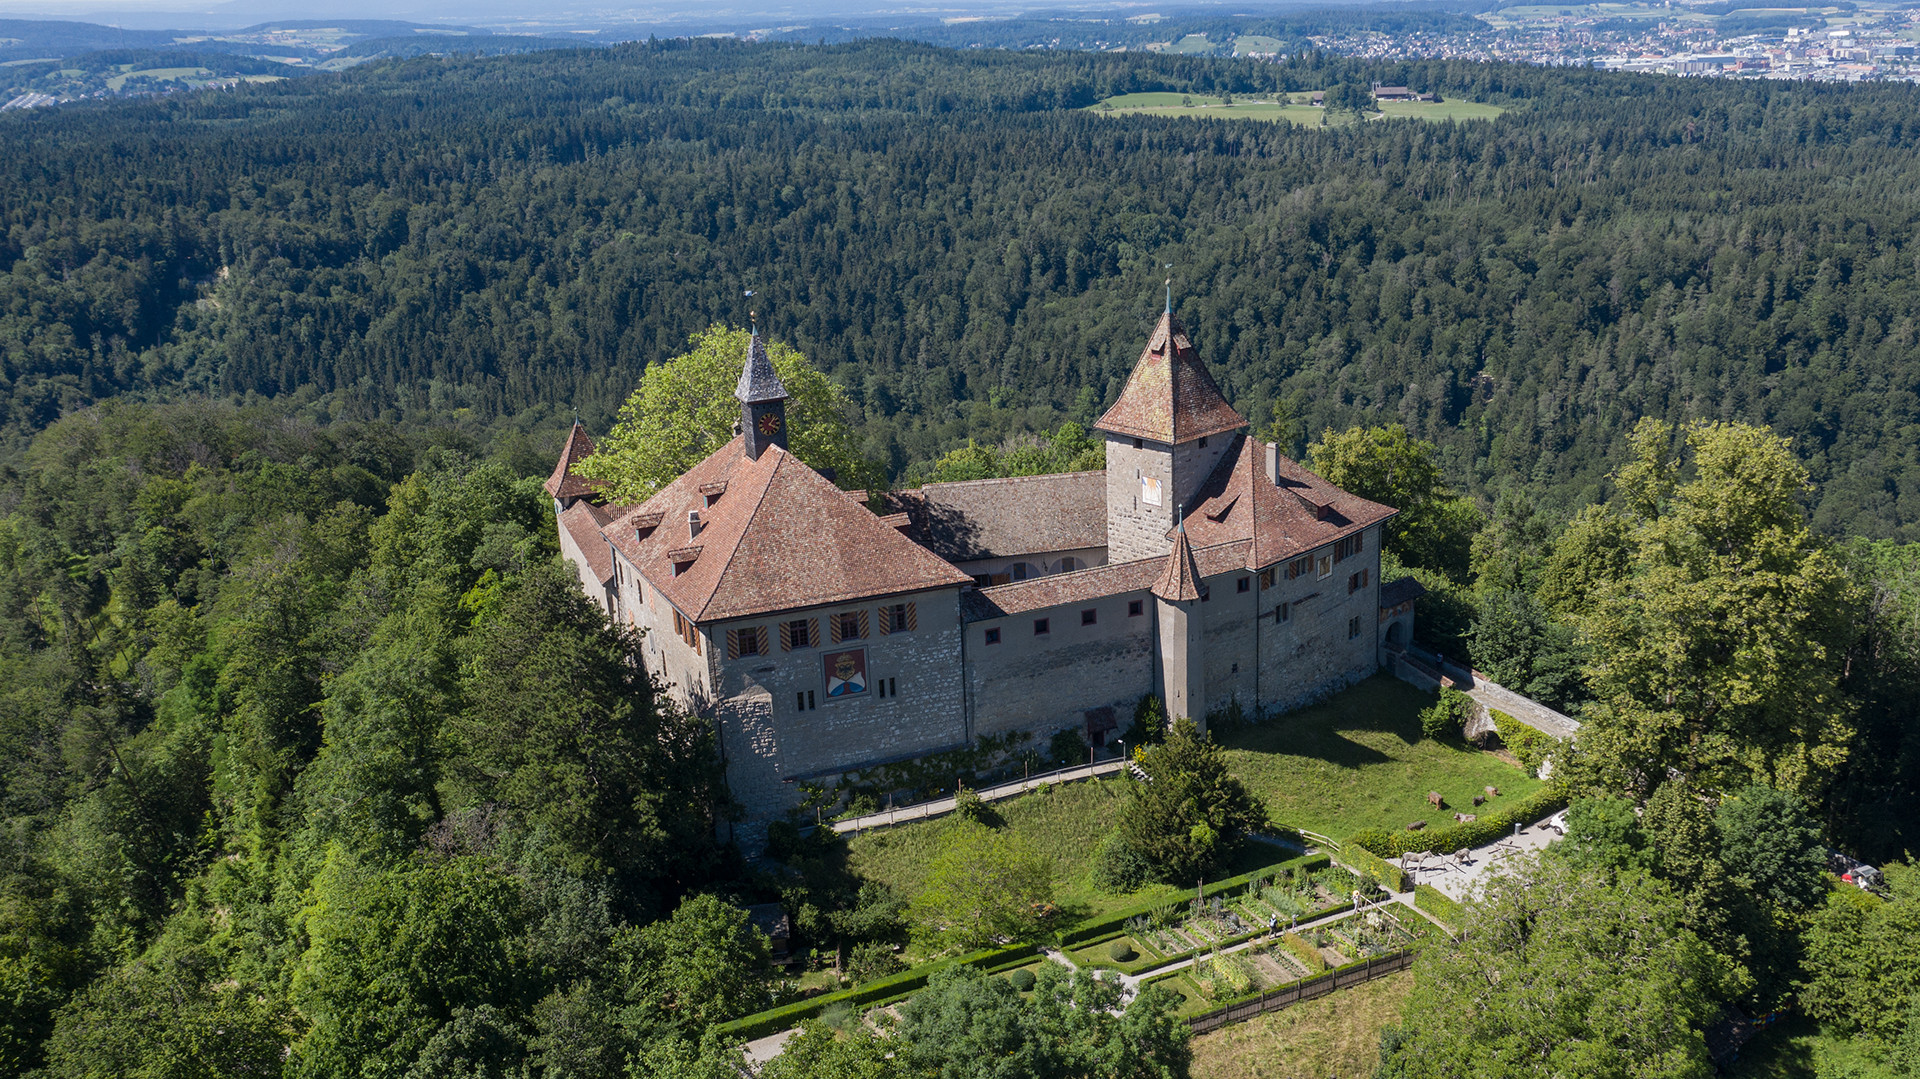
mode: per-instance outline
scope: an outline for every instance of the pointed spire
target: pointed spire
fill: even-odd
[[[1174,445],[1247,427],[1247,421],[1228,404],[1170,308],[1170,283],[1167,305],[1117,402],[1093,425],[1095,429]]]
[[[1162,599],[1175,602],[1198,600],[1201,596],[1201,578],[1184,525],[1184,506],[1178,512],[1179,520],[1172,549],[1169,554],[1163,574],[1152,588],[1153,594]]]
[[[561,500],[588,496],[598,491],[598,484],[590,479],[576,474],[573,470],[577,463],[593,455],[596,449],[593,441],[576,417],[571,428],[561,456],[549,478],[543,486],[550,496]]]
[[[758,334],[756,325],[750,337],[746,361],[735,392],[735,398],[743,403],[760,403],[786,399],[789,395],[771,363],[763,342]]]

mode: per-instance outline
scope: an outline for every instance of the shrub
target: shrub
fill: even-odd
[[[904,964],[887,944],[876,942],[855,945],[850,951],[846,969],[847,976],[856,985],[892,975],[904,969]]]
[[[1496,709],[1490,709],[1490,714],[1501,740],[1530,774],[1535,774],[1557,743],[1555,739],[1522,723],[1509,714]]]
[[[1108,952],[1109,956],[1113,961],[1123,963],[1130,962],[1138,956],[1129,939],[1123,938],[1113,942],[1109,947]]]
[[[1167,731],[1167,719],[1163,703],[1159,697],[1150,693],[1143,696],[1136,705],[1131,723],[1125,735],[1125,742],[1130,746],[1142,747],[1163,741]]]
[[[1420,716],[1423,734],[1427,737],[1437,740],[1452,737],[1460,737],[1466,724],[1473,718],[1477,705],[1470,695],[1449,687],[1443,687],[1435,704],[1422,711]]]
[[[1082,732],[1077,728],[1069,728],[1057,732],[1049,742],[1049,756],[1058,767],[1067,767],[1088,763],[1088,745]]]
[[[1095,855],[1092,876],[1096,887],[1111,893],[1129,893],[1137,890],[1147,882],[1152,870],[1151,864],[1120,834],[1116,832],[1108,835],[1102,842]]]
[[[1432,886],[1423,884],[1415,888],[1415,905],[1456,931],[1463,927],[1464,909],[1461,905]]]
[[[1401,868],[1388,862],[1361,846],[1349,843],[1341,848],[1340,858],[1353,870],[1368,877],[1395,892],[1404,892],[1412,889],[1412,882]]]
[[[1481,815],[1478,820],[1419,832],[1389,832],[1379,829],[1363,829],[1349,836],[1343,849],[1360,847],[1384,858],[1415,851],[1451,851],[1485,845],[1511,833],[1514,825],[1531,823],[1566,805],[1565,790],[1550,786]]]
[[[1027,992],[1032,990],[1036,982],[1036,976],[1032,970],[1023,967],[1010,972],[1007,977],[1013,988],[1020,992]]]
[[[978,823],[986,823],[987,809],[986,805],[975,790],[963,787],[956,790],[954,815],[961,819]]]

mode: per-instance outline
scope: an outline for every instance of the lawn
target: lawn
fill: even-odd
[[[1301,1075],[1327,1079],[1369,1079],[1377,1067],[1381,1029],[1398,1023],[1405,999],[1412,986],[1412,972],[1402,972],[1212,1032],[1193,1040],[1193,1079],[1290,1079]]]
[[[1139,905],[1189,896],[1189,889],[1157,884],[1134,893],[1118,895],[1101,891],[1092,884],[1093,854],[1112,827],[1121,802],[1125,780],[1113,779],[1051,786],[992,804],[1007,829],[1053,863],[1057,903],[1069,920],[1076,921]],[[932,863],[940,849],[942,836],[955,825],[951,817],[874,830],[849,840],[848,867],[862,877],[884,882],[903,898],[918,894],[924,887]],[[1287,852],[1265,843],[1246,843],[1237,863],[1224,869],[1223,876],[1247,872],[1286,860]]]
[[[160,81],[176,81],[194,77],[210,76],[212,72],[208,69],[201,67],[177,67],[173,68],[160,68],[131,71],[107,79],[108,89],[119,91],[130,78],[145,77]]]
[[[1382,102],[1377,107],[1389,118],[1415,118],[1430,121],[1493,119],[1507,111],[1499,106],[1468,101],[1446,100],[1439,102]]]
[[[1886,1063],[1876,1060],[1860,1041],[1843,1035],[1824,1032],[1818,1023],[1804,1016],[1795,1015],[1761,1032],[1743,1048],[1739,1058],[1725,1073],[1733,1079],[1895,1079],[1895,1073]]]
[[[1438,790],[1452,809],[1474,813],[1470,798],[1488,785],[1497,786],[1504,798],[1528,794],[1542,786],[1508,761],[1458,741],[1438,742],[1421,736],[1418,714],[1434,697],[1383,673],[1320,703],[1260,724],[1217,732],[1233,773],[1266,802],[1270,816],[1278,823],[1339,838],[1365,827],[1403,828],[1413,820],[1425,819],[1433,826],[1451,822],[1452,811],[1433,811],[1426,802],[1427,791]]]

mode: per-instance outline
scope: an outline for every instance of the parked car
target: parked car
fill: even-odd
[[[1545,827],[1563,836],[1567,833],[1567,810],[1561,810],[1546,821]]]
[[[1876,867],[1862,864],[1856,866],[1846,873],[1841,875],[1841,879],[1864,890],[1877,891],[1883,886],[1884,880],[1882,874]]]

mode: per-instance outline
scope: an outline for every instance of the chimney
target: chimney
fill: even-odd
[[[699,510],[689,510],[687,514],[689,540],[697,539],[702,529],[701,516]]]
[[[1274,443],[1266,443],[1264,447],[1265,465],[1267,477],[1275,486],[1279,484],[1280,475],[1279,466],[1280,454],[1278,445]]]

